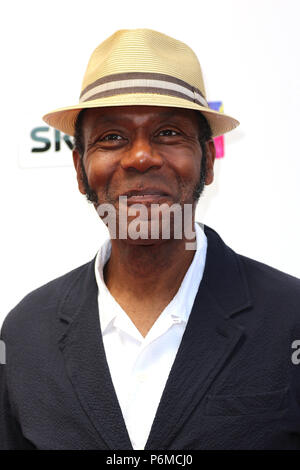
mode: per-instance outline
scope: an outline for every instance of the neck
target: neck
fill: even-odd
[[[117,292],[120,297],[124,293],[134,299],[143,299],[143,303],[148,298],[153,300],[154,296],[160,296],[165,297],[176,293],[195,254],[195,250],[186,250],[186,242],[192,242],[186,239],[178,240],[175,239],[155,241],[155,243],[146,245],[138,244],[131,244],[126,240],[117,240],[115,239],[110,241],[112,245],[111,256],[104,269],[104,280],[109,290]]]
[[[160,314],[176,294],[193,259],[196,250],[186,250],[186,242],[196,241],[195,237],[194,240],[176,239],[155,241],[155,243],[146,245],[138,244],[131,244],[126,240],[111,239],[112,246],[111,255],[103,270],[104,280],[111,294],[131,319],[142,335],[146,335]]]

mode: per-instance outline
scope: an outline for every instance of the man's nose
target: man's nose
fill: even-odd
[[[145,172],[151,168],[159,168],[163,165],[163,160],[157,151],[153,147],[148,137],[144,136],[139,136],[134,139],[130,148],[122,158],[121,163],[122,168],[126,170],[130,169],[134,169],[140,172]]]

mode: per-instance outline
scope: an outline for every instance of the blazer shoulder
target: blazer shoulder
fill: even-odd
[[[239,254],[238,257],[244,268],[248,282],[249,289],[252,293],[253,298],[261,300],[263,304],[274,308],[275,304],[279,312],[281,310],[296,316],[297,322],[300,322],[300,279],[294,276],[280,270],[258,261]]]
[[[39,319],[44,320],[48,312],[56,310],[66,293],[70,288],[80,277],[85,275],[94,262],[95,258],[94,259],[58,277],[37,288],[30,292],[5,316],[1,329],[1,337],[8,335],[11,337],[18,334],[26,324],[30,324],[35,320]]]
[[[208,249],[210,245],[213,270],[217,261],[223,263],[223,266],[229,266],[234,267],[234,271],[238,271],[242,278],[246,277],[248,282],[256,292],[263,291],[266,293],[268,291],[282,293],[284,292],[294,294],[299,298],[300,292],[300,279],[273,267],[262,262],[248,257],[235,251],[223,241],[217,232],[212,228],[205,225],[205,232],[208,237]]]
[[[262,282],[269,284],[273,286],[286,288],[294,290],[300,294],[300,279],[295,276],[291,275],[276,268],[266,264],[254,259],[236,253],[238,257],[241,261],[246,269],[249,276],[259,277]]]

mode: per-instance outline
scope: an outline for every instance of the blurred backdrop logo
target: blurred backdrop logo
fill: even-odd
[[[223,158],[225,153],[224,142],[224,135],[214,138],[214,141],[216,149],[216,158]],[[220,112],[224,112],[224,107],[222,101],[216,101],[212,102],[208,102],[209,107],[214,110]]]
[[[65,134],[58,130],[43,124],[40,118],[34,119],[28,116],[24,121],[29,123],[20,133],[18,156],[18,163],[21,168],[55,167],[64,166],[73,166],[72,158],[70,158],[70,153],[73,147],[74,140],[72,136]],[[214,138],[216,149],[216,158],[224,158],[224,135]],[[222,101],[213,101],[208,103],[210,108],[220,112],[224,112]]]
[[[19,131],[18,154],[18,163],[21,168],[57,167],[64,166],[73,166],[73,161],[71,157],[71,151],[73,147],[73,137],[63,133],[56,129],[45,125],[39,116],[38,119],[28,115],[25,119],[26,126]]]
[[[54,129],[54,136],[49,135],[50,128],[47,126],[40,126],[42,127],[37,127],[32,130],[30,135],[32,140],[37,146],[31,147],[31,152],[35,153],[39,153],[47,151],[52,149],[56,152],[61,150],[61,145],[63,141],[68,146],[71,151],[73,147],[73,141],[71,137],[66,134],[62,134],[59,130]],[[50,138],[53,137],[53,140]]]

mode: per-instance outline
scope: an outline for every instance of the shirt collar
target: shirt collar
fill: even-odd
[[[98,287],[98,296],[105,301],[105,307],[101,311],[101,325],[102,333],[114,319],[118,313],[118,306],[121,310],[121,307],[117,303],[110,293],[104,281],[103,269],[111,254],[111,243],[110,238],[106,238],[103,242],[98,251],[95,261],[95,274],[96,280]],[[113,303],[114,301],[116,305],[108,305]]]
[[[207,247],[207,239],[204,231],[203,224],[195,223],[196,243],[196,249],[195,254],[191,263],[177,292],[163,312],[164,316],[169,316],[178,322],[182,321],[187,323],[194,300],[195,296],[188,295],[189,291],[192,285],[194,290],[198,290],[202,277],[205,263]],[[105,303],[104,307],[101,311],[101,328],[103,333],[118,315],[121,319],[126,314],[110,293],[104,281],[103,273],[103,269],[111,254],[111,243],[110,238],[106,238],[100,247],[96,256],[95,263],[95,275],[98,288],[98,294]],[[199,276],[199,268],[201,272]]]

